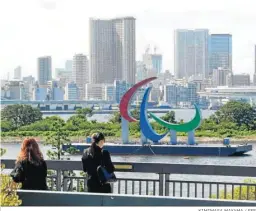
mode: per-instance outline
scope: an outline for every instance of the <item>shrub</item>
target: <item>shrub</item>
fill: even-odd
[[[1,182],[0,180],[1,185],[1,189],[0,196],[1,194],[0,202],[0,206],[17,206],[21,205],[21,200],[20,200],[18,195],[17,194],[17,189],[18,189],[20,185],[14,182],[10,176],[3,173],[4,166],[5,165],[1,164]],[[2,156],[5,152],[5,150],[1,148],[0,149],[0,156]]]
[[[245,178],[244,183],[249,184],[253,184],[251,185],[242,185],[241,188],[241,193],[240,191],[240,187],[235,187],[233,191],[233,200],[255,200],[256,196],[255,187],[256,189],[256,180],[250,179],[246,179]],[[228,192],[226,192],[226,196],[225,198],[225,194],[224,190],[221,190],[219,197],[221,199],[227,199],[231,200],[232,198],[232,191]],[[210,198],[217,198],[216,195],[214,195]],[[241,194],[241,198],[240,196]]]

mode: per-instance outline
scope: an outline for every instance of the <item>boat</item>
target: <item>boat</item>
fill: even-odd
[[[147,144],[143,145],[139,144],[122,144],[106,143],[103,148],[107,150],[113,155],[128,155],[132,156],[141,155],[154,155],[189,156],[237,156],[242,155],[252,150],[252,145],[247,144],[241,145],[229,145],[227,146],[219,144],[209,144],[203,145],[205,144],[195,145],[179,144],[175,145],[161,144],[151,144],[153,145]],[[67,150],[68,148],[73,147],[77,149],[81,153],[91,145],[90,143],[74,143],[70,145],[63,145],[63,150]]]

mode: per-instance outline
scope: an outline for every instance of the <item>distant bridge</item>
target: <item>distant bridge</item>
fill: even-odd
[[[198,93],[200,97],[217,98],[256,98],[256,86],[246,87],[232,87],[220,86],[222,87],[212,88],[206,88],[204,92],[198,92]]]
[[[72,110],[70,111],[75,110],[79,108],[84,108],[91,107],[89,108],[99,107],[107,110],[109,108],[113,106],[118,107],[118,104],[112,101],[106,101],[102,100],[96,101],[97,100],[92,101],[78,100],[63,100],[55,101],[57,100],[52,100],[46,101],[48,100],[43,100],[37,101],[39,100],[34,101],[20,100],[1,100],[1,107],[4,107],[8,105],[13,105],[18,104],[29,105],[40,108],[40,110],[45,111],[49,111],[58,110],[56,111],[65,110],[65,111]]]
[[[118,104],[113,101],[97,100],[88,100],[90,101],[82,100],[46,100],[1,100],[1,104],[4,105],[22,104],[37,105],[37,104],[46,105],[52,104],[75,105],[94,105],[111,104]]]

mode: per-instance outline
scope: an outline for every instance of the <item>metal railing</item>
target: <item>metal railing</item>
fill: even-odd
[[[116,172],[129,172],[130,176],[141,172],[139,178],[134,177],[128,178],[122,175],[118,177],[118,181],[112,185],[112,190],[114,194],[150,195],[158,196],[162,196],[202,198],[230,199],[243,200],[256,200],[256,167],[252,166],[235,166],[207,165],[173,164],[151,163],[133,163],[115,162]],[[87,177],[68,174],[68,172],[82,172],[82,166],[81,161],[59,161],[53,160],[47,162],[48,169],[54,170],[56,172],[52,175],[48,176],[48,185],[50,190],[86,192],[87,190]],[[170,179],[170,176],[175,174],[200,175],[230,176],[255,178],[255,182],[249,183],[221,182],[204,181],[182,180],[176,180]],[[5,168],[10,169],[14,168],[14,160],[1,160],[5,164]],[[150,176],[144,177],[145,173]]]
[[[115,194],[99,194],[70,192],[48,191],[37,191],[19,190],[18,193],[19,197],[22,201],[22,206],[82,206],[147,206],[183,206],[211,207],[215,206],[222,207],[233,207],[237,206],[248,207],[256,207],[256,201],[234,200],[222,200],[210,199],[188,198],[173,197],[159,196],[147,196]]]
[[[218,199],[222,198],[226,199],[228,198],[233,200],[234,199],[242,200],[242,195],[246,194],[245,195],[245,200],[256,200],[256,184],[248,183],[240,183],[220,182],[198,181],[190,181],[170,180],[166,180],[166,189],[165,196],[182,197],[207,198],[214,198]],[[237,198],[234,196],[237,195]]]

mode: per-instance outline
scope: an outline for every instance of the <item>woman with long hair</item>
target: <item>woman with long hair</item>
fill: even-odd
[[[46,163],[43,158],[43,156],[35,139],[33,138],[26,138],[23,142],[21,148],[21,150],[16,161],[16,164],[14,169],[11,173],[12,179],[13,177],[14,182],[21,183],[22,183],[22,188],[20,189],[35,190],[47,190],[46,178],[47,176],[47,167]]]
[[[87,172],[88,176],[87,184],[88,190],[88,192],[103,193],[111,193],[111,187],[109,183],[102,183],[100,179],[98,174],[98,170],[99,166],[100,166],[104,167],[107,171],[109,174],[113,173],[115,169],[112,163],[109,152],[106,150],[102,149],[104,145],[105,141],[105,136],[101,133],[96,133],[92,135],[92,143],[90,147],[85,150],[82,159],[83,168],[84,172]]]

